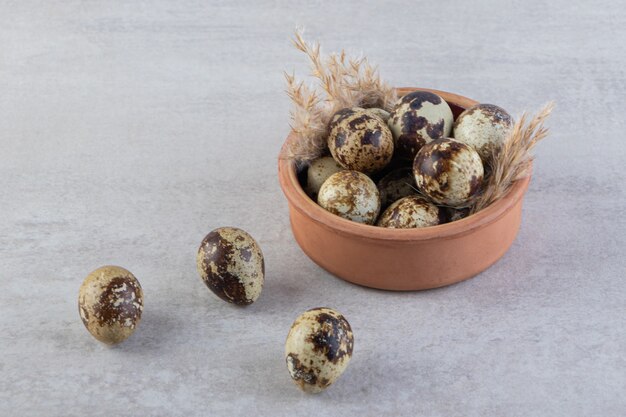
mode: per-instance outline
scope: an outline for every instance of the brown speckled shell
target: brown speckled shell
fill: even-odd
[[[110,345],[122,342],[132,334],[140,321],[143,309],[143,292],[138,280],[126,269],[116,266],[103,266],[90,273],[83,282],[80,288],[78,306],[81,319],[86,328],[97,340]]]
[[[333,157],[341,166],[347,169],[368,173],[375,172],[385,167],[393,156],[394,147],[392,134],[385,122],[379,117],[363,109],[355,108],[340,110],[333,118],[330,124],[331,129],[328,139],[328,146]]]
[[[247,305],[252,303],[260,296],[264,282],[264,257],[258,244],[248,233],[240,229],[231,227],[223,227],[214,230],[205,237],[201,244],[197,254],[197,269],[202,279],[209,289],[220,298],[225,301],[239,305]]]
[[[357,171],[344,170],[330,176],[324,183],[320,189],[318,196],[318,204],[329,212],[349,220],[361,223],[369,224],[373,224],[378,216],[380,211],[380,198],[378,190],[374,182],[366,175]]]
[[[335,310],[328,308],[316,308],[307,311],[300,315],[291,326],[285,345],[285,358],[288,370],[294,383],[301,389],[308,393],[318,393],[326,388],[336,381],[346,368],[352,356],[354,344],[352,329],[345,317]]]
[[[455,139],[472,147],[476,150],[484,161],[490,160],[491,154],[504,143],[513,125],[513,118],[503,109],[498,106],[490,104],[478,104],[464,111],[457,119],[454,124],[454,135]]]
[[[480,190],[484,174],[482,162],[477,152],[469,146],[455,140],[447,138],[443,138],[425,145],[419,152],[415,159],[413,167],[417,186],[421,193],[437,203],[449,206],[460,207],[467,204],[471,198]]]
[[[389,206],[381,216],[377,224],[379,227],[396,228],[418,228],[432,226],[445,223],[446,219],[445,212],[422,196],[418,195],[414,195],[400,199]]]
[[[379,108],[368,108],[364,110],[370,114],[374,115],[380,118],[386,123],[390,117],[390,113],[383,109]]]
[[[423,145],[443,137],[449,136],[452,129],[453,119],[453,114],[448,103],[438,95],[428,91],[415,91],[402,97],[395,106],[388,121],[389,126],[394,137],[396,153],[399,157],[412,160]]]
[[[394,202],[402,198],[415,194],[417,189],[416,188],[415,179],[412,168],[408,167],[396,169],[390,172],[382,178],[380,180],[377,185],[380,194],[381,202],[381,207],[385,208]]]
[[[326,157],[321,157],[311,162],[307,170],[307,177],[306,190],[309,196],[316,201],[319,190],[328,177],[335,173],[344,170],[331,156],[324,156]]]

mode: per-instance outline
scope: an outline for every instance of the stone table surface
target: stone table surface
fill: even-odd
[[[626,9],[622,2],[525,1],[339,2],[307,1],[0,1],[0,416],[162,415],[367,416],[626,416],[626,124],[624,120],[626,87]],[[291,235],[286,202],[278,186],[276,157],[288,130],[290,104],[284,92],[283,69],[307,76],[305,58],[289,44],[295,26],[305,25],[309,40],[319,39],[326,51],[364,52],[392,85],[433,87],[503,106],[518,115],[555,99],[550,138],[538,147],[533,180],[525,201],[522,229],[511,249],[498,263],[474,279],[446,288],[422,292],[396,293],[365,289],[343,282],[320,269],[302,253]],[[308,396],[295,389],[286,371],[282,350],[289,326],[300,312],[319,305],[334,306],[348,317],[355,332],[355,356],[343,377],[322,395]],[[267,259],[266,287],[257,303],[244,309],[225,304],[210,294],[196,273],[195,252],[205,233],[224,224],[244,228],[259,240]],[[84,276],[103,263],[125,266],[138,277],[145,291],[144,319],[131,339],[113,349],[100,344],[85,331],[77,311],[77,292]]]

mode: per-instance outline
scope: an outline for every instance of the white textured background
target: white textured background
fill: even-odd
[[[230,1],[0,1],[0,416],[164,415],[372,416],[391,415],[464,416],[626,416],[626,145],[624,120],[626,88],[626,9],[622,1],[598,2],[399,1],[385,2],[260,1],[236,4]],[[306,73],[304,59],[288,42],[296,24],[307,26],[309,39],[319,39],[328,52],[341,48],[366,53],[392,85],[439,88],[503,106],[516,115],[554,99],[558,106],[550,122],[552,136],[540,146],[521,231],[511,250],[499,263],[475,279],[444,289],[400,294],[363,289],[337,280],[313,264],[298,248],[290,233],[285,201],[277,184],[276,156],[288,130],[288,101],[284,93],[283,69]],[[347,373],[323,395],[303,395],[291,384],[283,359],[283,342],[292,321],[304,309],[320,305],[334,306],[349,318],[355,333],[355,354]],[[223,224],[240,226],[256,236],[266,254],[267,286],[258,302],[244,310],[214,299],[195,271],[195,250],[206,232]],[[84,329],[77,311],[77,290],[86,273],[109,262],[127,267],[138,277],[145,291],[145,316],[134,337],[112,350],[98,343]]]

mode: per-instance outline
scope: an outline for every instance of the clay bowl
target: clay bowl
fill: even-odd
[[[421,229],[388,229],[356,223],[331,214],[316,204],[305,192],[299,183],[295,163],[279,156],[279,178],[282,189],[288,201],[291,225],[294,236],[301,248],[313,261],[332,274],[347,281],[369,287],[390,290],[420,290],[446,286],[472,277],[489,267],[502,257],[512,244],[520,226],[523,197],[529,185],[529,177],[516,182],[507,195],[482,211],[458,221]],[[437,93],[447,101],[453,111],[455,118],[465,109],[478,103],[468,98],[437,90],[420,89]],[[415,88],[403,88],[399,90],[401,95],[419,89]],[[285,143],[296,138],[292,131]]]

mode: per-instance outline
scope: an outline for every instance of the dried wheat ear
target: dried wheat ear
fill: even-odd
[[[514,182],[529,175],[533,158],[532,151],[535,146],[548,135],[548,128],[543,125],[554,108],[554,102],[549,102],[537,114],[531,117],[526,112],[516,121],[503,145],[492,153],[491,157],[487,164],[487,170],[488,174],[484,180],[481,192],[472,202],[470,206],[470,212],[474,213],[485,208],[501,198],[507,193]]]
[[[334,113],[343,108],[349,107],[380,108],[390,111],[397,100],[397,91],[381,80],[377,68],[369,63],[366,57],[356,58],[349,58],[343,49],[339,54],[331,54],[324,59],[321,56],[319,43],[307,43],[303,38],[301,32],[297,31],[293,41],[294,46],[306,55],[309,61],[313,75],[317,80],[320,87],[317,88],[296,80],[294,75],[286,73],[287,93],[293,104],[290,126],[298,138],[289,144],[283,157],[305,163],[323,155],[326,150],[326,139],[328,135],[328,125]]]
[[[281,157],[296,161],[300,167],[327,153],[328,126],[331,118],[338,110],[348,107],[381,108],[390,112],[398,98],[397,91],[381,79],[376,67],[371,65],[366,57],[356,58],[347,57],[345,51],[322,58],[319,42],[309,43],[305,41],[300,31],[296,31],[293,43],[296,48],[308,57],[313,76],[320,84],[317,88],[296,80],[294,75],[285,73],[287,84],[287,93],[293,104],[290,126],[298,138],[289,143]],[[533,158],[532,151],[536,144],[547,136],[549,130],[543,125],[555,106],[552,102],[545,105],[541,111],[532,117],[525,113],[517,120],[504,144],[493,152],[485,167],[487,173],[480,193],[467,205],[472,213],[482,210],[504,196],[515,181],[529,175]]]

